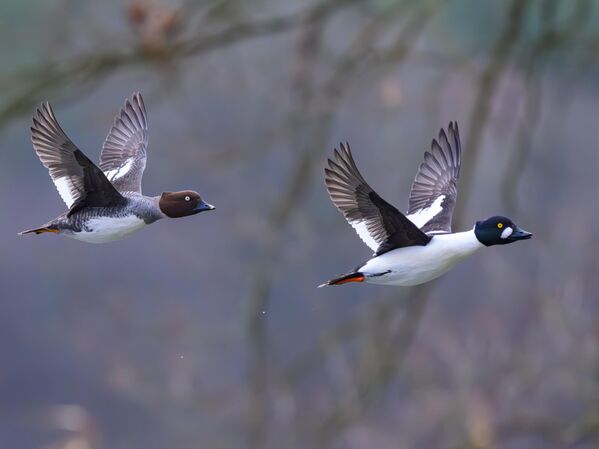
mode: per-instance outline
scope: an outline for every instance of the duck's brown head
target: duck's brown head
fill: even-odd
[[[213,206],[203,201],[200,195],[194,191],[182,191],[178,192],[163,192],[159,199],[159,207],[162,213],[171,218],[178,218],[196,214],[200,212],[216,209]]]

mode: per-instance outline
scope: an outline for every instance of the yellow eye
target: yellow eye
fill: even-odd
[[[504,223],[498,223],[497,226],[499,229],[502,229],[504,225],[502,224]]]

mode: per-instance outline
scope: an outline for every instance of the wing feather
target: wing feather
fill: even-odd
[[[58,123],[50,104],[46,102],[41,104],[36,110],[31,128],[31,137],[33,146],[41,162],[49,171],[50,176],[64,202],[69,209],[84,193],[83,176],[83,169],[76,161],[74,153],[78,149],[66,135]]]
[[[424,159],[420,166],[412,186],[409,202],[408,218],[425,233],[450,233],[452,215],[457,196],[457,185],[460,173],[461,159],[461,146],[457,122],[451,122],[448,127],[447,133],[441,128],[437,139],[433,139],[430,151],[425,152]]]
[[[348,144],[340,144],[340,150],[334,149],[334,158],[328,160],[328,166],[325,170],[325,183],[332,201],[361,238],[374,252],[376,256],[396,248],[417,245],[426,245],[431,239],[421,231],[398,210],[383,199],[369,186],[360,173],[354,161]]]
[[[49,103],[43,103],[36,111],[31,129],[33,146],[42,163],[49,171],[50,176],[63,200],[69,209],[68,216],[87,206],[94,207],[106,207],[122,205],[125,201],[99,168],[92,163],[73,143],[66,135],[60,126]]]
[[[148,137],[148,129],[146,109],[141,94],[137,92],[132,95],[131,100],[127,99],[124,105],[115,118],[114,123],[104,143],[100,159],[100,167],[108,178],[119,191],[132,191],[141,193],[141,183],[146,164]]]

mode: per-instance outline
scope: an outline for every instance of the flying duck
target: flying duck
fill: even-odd
[[[37,109],[31,129],[33,146],[43,165],[48,169],[52,180],[69,210],[41,227],[24,231],[19,234],[56,233],[89,243],[102,243],[121,239],[162,218],[174,218],[183,217],[214,209],[212,205],[204,202],[198,193],[190,190],[175,192],[165,192],[156,197],[142,196],[141,183],[146,163],[146,152],[148,141],[148,126],[146,110],[141,94],[137,92],[125,104],[116,117],[103,146],[98,167],[69,139],[58,123],[50,104],[44,103]]]
[[[456,200],[461,161],[461,146],[457,123],[449,123],[447,133],[441,128],[437,139],[433,139],[430,151],[426,152],[411,188],[408,211],[405,215],[378,195],[363,178],[354,161],[348,144],[340,144],[340,150],[334,149],[334,159],[328,159],[328,166],[325,170],[325,183],[332,201],[361,238],[374,252],[374,257],[351,272],[332,279],[319,286],[346,284],[352,282],[364,282],[389,285],[410,286],[425,283],[446,273],[458,262],[484,246],[501,245],[532,238],[532,234],[521,229],[509,218],[502,216],[493,216],[485,220],[477,221],[470,231],[451,233],[452,214]]]

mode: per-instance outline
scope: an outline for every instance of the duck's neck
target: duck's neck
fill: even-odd
[[[448,236],[451,240],[451,246],[460,257],[466,257],[472,254],[484,246],[477,238],[475,234],[474,229],[472,230],[450,234]]]

